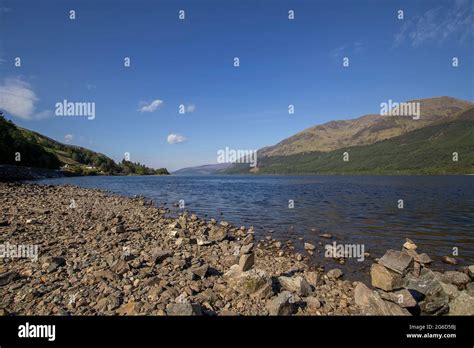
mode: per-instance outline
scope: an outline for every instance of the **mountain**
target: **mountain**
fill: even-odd
[[[184,168],[173,172],[173,174],[178,175],[209,175],[222,173],[222,172],[233,164],[229,163],[220,163],[222,164],[217,164],[205,165],[193,167]]]
[[[65,171],[75,174],[86,175],[104,174],[113,175],[124,175],[135,174],[139,175],[156,174],[169,174],[166,168],[156,169],[149,168],[139,163],[133,163],[125,160],[118,164],[113,160],[103,154],[82,147],[71,145],[61,143],[38,133],[17,126],[11,121],[7,120],[0,114],[0,164],[51,169],[57,169],[61,168]]]
[[[293,136],[279,143],[269,153],[269,147],[258,151],[258,173],[262,174],[474,174],[474,104],[451,98],[443,97],[421,100],[427,107],[421,117],[425,118],[425,126],[409,130],[410,126],[398,117],[389,116],[394,119],[393,127],[383,129],[384,121],[376,120],[376,116],[366,116],[350,121],[336,121],[320,126],[310,128],[314,133],[307,130],[298,134],[306,134],[308,142],[301,142],[301,137]],[[324,134],[323,128],[331,130],[327,133],[341,134],[341,141],[333,140],[330,146],[328,140],[323,151],[295,151],[302,148],[293,145],[299,143],[311,149],[316,143],[322,144],[321,137],[314,138],[316,134]],[[249,173],[249,165],[236,164],[225,170],[226,174]],[[358,128],[356,132],[347,128],[347,122],[356,126],[364,122],[372,125]],[[453,152],[457,152],[459,156],[457,163],[452,160]],[[353,142],[348,141],[347,133],[353,133]],[[346,151],[349,155],[349,161],[343,161],[343,156]],[[399,135],[388,137],[386,130]],[[405,123],[405,128],[399,126]],[[381,118],[388,116],[377,116]]]
[[[258,152],[259,157],[285,156],[311,152],[327,152],[350,146],[371,144],[431,125],[448,121],[458,113],[474,105],[474,103],[450,97],[437,97],[426,99],[412,100],[405,103],[419,103],[420,109],[420,117],[416,121],[412,117],[400,116],[384,116],[371,114],[362,116],[356,119],[336,121],[332,121],[327,123],[309,128],[274,145],[262,149]]]

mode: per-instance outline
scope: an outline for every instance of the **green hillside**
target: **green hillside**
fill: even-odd
[[[7,120],[2,116],[0,116],[0,164],[7,164],[21,166],[54,169],[61,169],[80,175],[95,175],[99,174],[114,175],[142,175],[169,174],[166,168],[155,169],[149,168],[139,163],[134,163],[124,160],[118,164],[110,158],[104,155],[82,147],[64,144],[40,134],[29,130],[18,127],[11,121]],[[18,152],[20,155],[20,161],[16,161]]]
[[[415,130],[408,133],[369,145],[347,147],[328,152],[314,152],[302,154],[283,156],[258,157],[258,174],[383,174],[387,175],[396,174],[474,174],[474,107],[461,114],[452,121]],[[226,174],[249,173],[249,165],[238,164],[227,169]],[[459,157],[457,162],[453,161],[453,152],[457,152]],[[343,161],[344,152],[349,153],[349,161]]]

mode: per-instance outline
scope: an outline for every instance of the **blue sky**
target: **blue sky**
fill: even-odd
[[[130,152],[131,160],[173,170],[188,166],[216,163],[218,149],[256,149],[273,144],[308,127],[336,119],[346,119],[380,111],[380,103],[446,95],[474,101],[473,68],[473,1],[334,0],[330,1],[213,1],[205,0],[183,1],[0,1],[0,109],[20,126],[37,131],[60,141],[91,148],[120,161],[124,152]],[[96,118],[55,116],[55,104],[64,100],[75,102],[95,102]],[[131,68],[123,67],[123,57],[131,57]],[[189,110],[184,116],[177,111],[181,103]],[[452,57],[459,57],[459,68],[451,67]],[[177,19],[180,8],[186,11],[185,21]],[[351,60],[348,69],[342,66],[343,56]],[[288,115],[288,104],[295,104],[295,114]],[[69,20],[69,10],[76,10],[76,20]],[[289,9],[295,10],[295,20],[288,20]],[[397,10],[404,10],[404,20],[397,19]],[[21,67],[14,67],[15,57],[21,57]],[[239,68],[233,66],[234,57],[241,59]]]

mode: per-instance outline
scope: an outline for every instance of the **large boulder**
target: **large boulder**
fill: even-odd
[[[408,274],[406,278],[406,283],[405,287],[413,294],[421,295],[424,299],[418,303],[423,314],[439,315],[447,312],[448,308],[449,297],[444,290],[440,282],[434,272],[426,268],[423,268],[418,278],[411,274]]]
[[[403,283],[401,275],[390,270],[380,264],[374,263],[371,267],[371,280],[372,286],[376,287],[385,291],[391,291],[396,289],[401,288]]]
[[[377,292],[371,290],[366,286],[360,282],[356,286],[354,292],[355,303],[361,308],[363,314],[370,315],[392,315],[407,316],[411,314],[405,309],[401,307],[395,303],[389,301],[383,300]]]
[[[453,271],[446,271],[441,277],[441,281],[448,284],[453,284],[457,286],[458,288],[463,286],[471,281],[470,277],[466,274],[461,272]]]
[[[463,291],[449,304],[449,315],[474,315],[474,297],[469,295],[467,292]]]

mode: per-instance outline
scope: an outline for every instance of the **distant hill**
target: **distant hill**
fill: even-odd
[[[230,166],[231,166],[231,163],[224,163],[220,164],[217,164],[205,165],[193,167],[184,168],[173,172],[173,174],[178,175],[208,175],[217,174],[221,173]]]
[[[123,161],[117,164],[114,160],[102,154],[82,147],[61,143],[50,138],[33,131],[18,127],[11,121],[7,120],[2,116],[0,116],[0,164],[14,165],[18,166],[42,168],[55,169],[61,168],[66,171],[74,174],[83,175],[105,174],[110,175],[128,175],[135,174],[140,175],[169,174],[166,168],[156,169],[149,168],[139,163],[134,163],[127,161]]]
[[[332,121],[322,125],[312,127],[286,139],[273,146],[266,147],[258,151],[258,166],[250,171],[249,165],[235,164],[224,171],[228,174],[243,173],[302,174],[307,173],[347,174],[351,173],[382,174],[408,173],[412,174],[445,173],[472,173],[471,151],[473,146],[471,116],[474,103],[450,97],[436,97],[436,98],[412,100],[420,104],[420,118],[416,121],[412,117],[397,116],[366,115],[352,120]],[[460,147],[464,150],[459,162],[444,161],[446,154],[454,152],[460,153]],[[349,152],[349,162],[342,162],[343,152]],[[419,134],[426,136],[433,131],[437,136],[431,135],[423,140]]]
[[[384,174],[388,175],[399,174],[474,174],[474,107],[459,114],[450,121],[435,124],[368,145],[346,147],[327,152],[314,152],[283,156],[258,157],[258,174]],[[229,174],[249,173],[248,165],[233,165],[225,172]],[[453,152],[458,152],[458,162],[453,161]],[[349,155],[349,161],[343,161],[343,156],[346,151]]]
[[[286,139],[273,146],[265,147],[258,152],[259,159],[263,157],[292,155],[311,152],[327,152],[350,146],[361,145],[367,145],[407,133],[411,131],[435,124],[449,121],[457,114],[473,106],[474,103],[450,97],[437,97],[433,98],[407,101],[420,103],[420,117],[417,121],[405,116],[384,116],[371,114],[362,116],[356,119],[336,121],[332,121],[327,123],[309,128]]]

